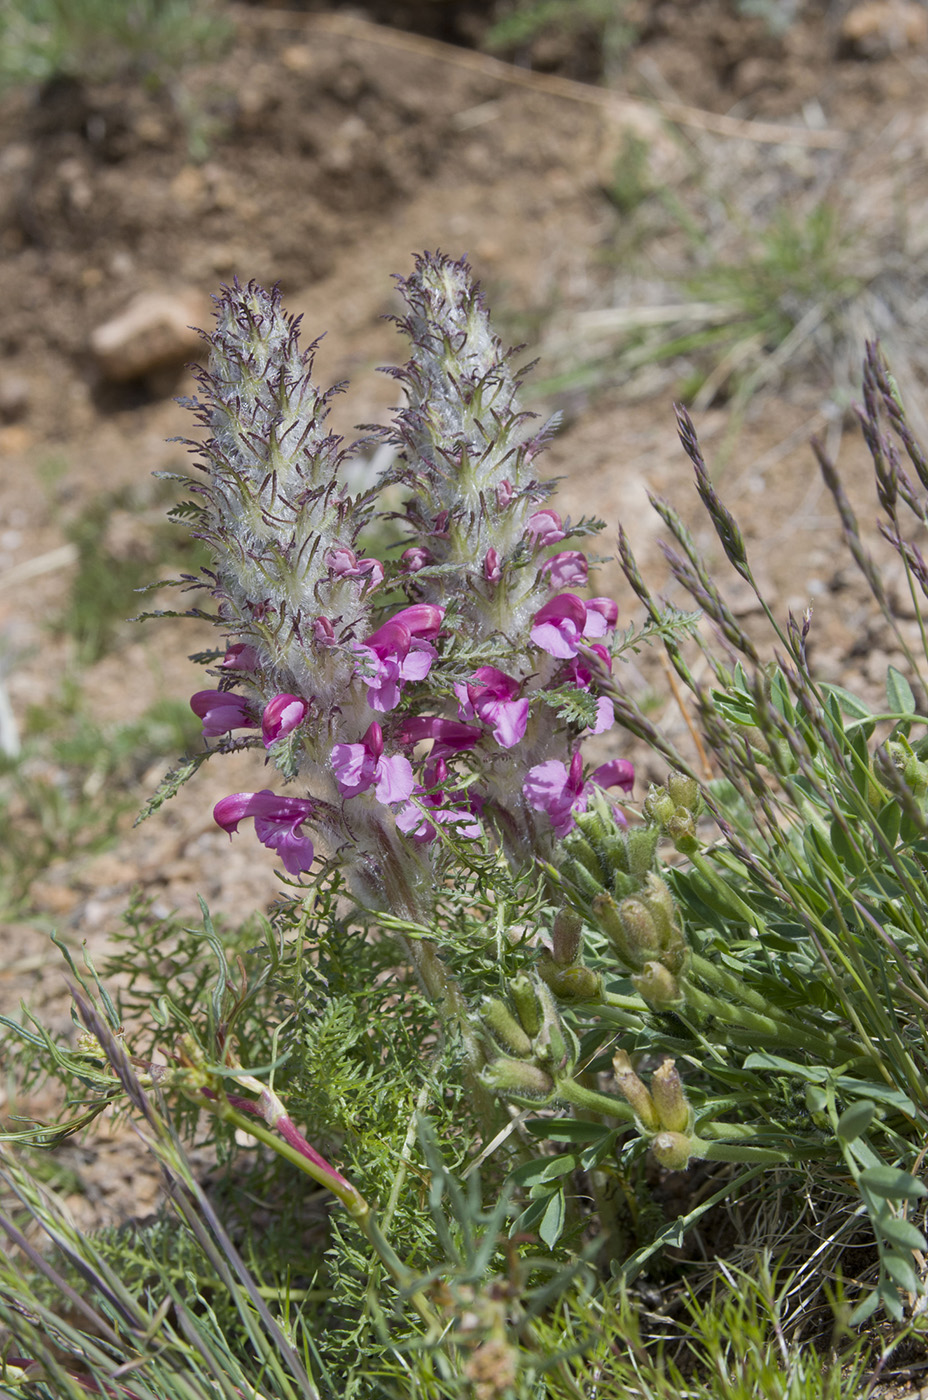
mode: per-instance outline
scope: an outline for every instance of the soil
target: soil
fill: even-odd
[[[398,309],[391,281],[423,247],[469,255],[504,332],[543,355],[592,310],[633,300],[642,258],[620,260],[623,220],[607,192],[627,121],[652,136],[655,165],[672,189],[681,149],[734,179],[762,184],[771,209],[828,172],[875,225],[888,216],[887,170],[902,171],[911,220],[923,217],[928,182],[922,150],[928,115],[928,47],[878,36],[865,55],[842,46],[839,7],[807,5],[782,35],[723,0],[641,0],[635,15],[639,36],[610,92],[576,81],[597,77],[589,34],[537,42],[508,63],[443,41],[479,41],[489,6],[384,5],[298,12],[234,7],[235,42],[225,55],[159,84],[65,80],[0,99],[0,626],[8,694],[16,719],[59,705],[62,683],[78,667],[73,639],[49,629],[75,576],[67,528],[99,493],[124,491],[129,505],[113,523],[128,552],[139,550],[158,513],[150,473],[183,469],[190,417],[173,397],[193,391],[188,371],[113,386],[95,370],[89,336],[140,291],[210,293],[233,276],[281,285],[288,309],[303,312],[307,340],[326,332],[316,358],[317,380],[353,382],[332,415],[338,432],[385,419],[395,399],[393,381],[375,371],[402,352],[386,314]],[[870,458],[821,377],[807,375],[753,398],[733,449],[724,403],[698,414],[702,444],[747,540],[755,570],[779,614],[815,603],[814,648],[823,675],[878,693],[891,652],[841,551],[833,510],[807,443],[813,430],[828,438],[873,548],[878,549]],[[23,997],[56,1035],[71,1032],[62,964],[48,953],[49,930],[102,956],[133,890],[140,889],[158,913],[197,918],[199,893],[218,919],[268,905],[278,889],[272,856],[243,835],[230,844],[209,815],[219,796],[266,782],[259,760],[244,754],[208,767],[151,821],[133,829],[130,813],[106,848],[51,861],[1,933],[0,1010],[12,1016]],[[560,511],[607,521],[607,548],[621,519],[650,578],[663,579],[659,523],[646,500],[649,490],[673,499],[716,565],[721,551],[697,504],[671,410],[680,370],[550,392],[530,406],[565,416],[542,470],[561,478]],[[121,627],[108,655],[79,673],[89,712],[103,725],[140,717],[158,697],[185,698],[204,683],[188,654],[213,643],[192,621]],[[119,1135],[67,1150],[76,1181],[69,1204],[87,1226],[150,1210],[157,1183],[132,1171],[132,1143]],[[613,591],[624,617],[638,617],[636,602],[613,564],[599,577],[598,592]],[[165,752],[138,779],[138,806],[175,756]],[[667,688],[646,660],[630,670],[628,683]],[[43,1113],[43,1099],[0,1101],[4,1113]],[[668,703],[659,716],[676,737],[685,732],[678,710]],[[734,580],[735,607],[753,621],[751,602]],[[661,766],[638,754],[641,787]],[[655,267],[671,245],[655,243]]]

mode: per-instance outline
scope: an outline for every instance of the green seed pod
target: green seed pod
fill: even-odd
[[[536,1065],[519,1060],[499,1058],[481,1072],[481,1079],[490,1089],[504,1097],[517,1101],[524,1100],[533,1105],[550,1101],[554,1094],[556,1085],[550,1075]]]
[[[620,872],[627,875],[630,870],[626,836],[624,832],[616,832],[612,835],[604,838],[601,847],[604,863],[610,876]]]
[[[699,802],[699,788],[696,780],[681,773],[672,773],[667,780],[667,791],[675,806],[684,808],[695,813]]]
[[[641,968],[648,959],[656,957],[661,951],[663,940],[661,930],[647,904],[637,898],[629,898],[622,901],[618,909],[630,955],[630,960],[635,968]]]
[[[661,833],[659,825],[651,825],[640,827],[628,833],[626,843],[629,873],[640,881],[652,870]]]
[[[638,966],[632,957],[627,935],[615,901],[609,894],[601,893],[592,903],[592,914],[597,925],[609,940],[619,960],[626,966]]]
[[[582,905],[593,901],[604,892],[602,882],[594,876],[579,862],[567,861],[561,868],[561,876],[571,888],[578,902]]]
[[[564,968],[557,964],[550,958],[543,955],[537,966],[538,974],[558,1000],[567,1004],[600,1003],[603,998],[603,980],[600,974],[580,963]]]
[[[652,785],[643,803],[643,811],[649,823],[664,826],[672,816],[676,806],[665,787]]]
[[[537,1035],[542,1026],[543,1016],[542,1008],[539,1003],[535,984],[526,974],[521,974],[509,981],[509,990],[516,1008],[518,1018],[525,1033],[531,1038]]]
[[[555,917],[552,928],[552,948],[554,961],[561,967],[569,967],[578,961],[581,955],[583,943],[583,924],[579,915],[572,909],[562,908]]]
[[[684,1170],[688,1165],[691,1155],[692,1142],[688,1136],[678,1132],[662,1132],[653,1138],[650,1145],[653,1156],[661,1166],[670,1171]]]
[[[500,998],[491,998],[484,1002],[481,1011],[481,1021],[499,1047],[518,1058],[529,1059],[532,1053],[531,1039],[516,1019],[507,1005]]]
[[[682,807],[678,807],[665,825],[666,834],[678,851],[684,854],[695,854],[699,849],[699,843],[696,833],[695,819],[691,811]]]
[[[672,1133],[687,1134],[692,1130],[693,1114],[685,1095],[681,1078],[675,1067],[675,1060],[667,1058],[652,1075],[650,1087],[652,1097],[662,1129]]]
[[[631,875],[616,869],[613,878],[612,891],[616,899],[620,900],[636,894],[639,882]]]
[[[568,1045],[556,1005],[550,989],[544,982],[535,983],[534,988],[542,1015],[541,1028],[534,1038],[533,1049],[538,1060],[556,1070],[568,1069]]]
[[[646,1134],[658,1132],[662,1125],[654,1102],[646,1086],[633,1069],[630,1058],[625,1051],[618,1050],[613,1057],[613,1068],[618,1090],[634,1110],[640,1131]]]
[[[654,961],[648,961],[640,973],[632,977],[632,983],[638,993],[649,1006],[658,1011],[670,1010],[683,1004],[684,1000],[683,990],[677,977],[671,973],[664,964]]]
[[[572,832],[565,844],[570,867],[580,864],[602,887],[607,883],[606,873],[599,855],[590,842],[577,832]]]

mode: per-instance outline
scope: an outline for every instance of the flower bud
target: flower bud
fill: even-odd
[[[631,978],[633,986],[645,1002],[655,1010],[670,1010],[682,1004],[684,999],[681,985],[677,977],[664,964],[654,961],[648,961],[641,972]]]
[[[493,1091],[516,1102],[525,1100],[532,1105],[548,1102],[553,1098],[556,1086],[552,1077],[539,1067],[529,1062],[499,1057],[481,1072],[481,1080]]]
[[[485,1001],[481,1009],[481,1021],[500,1048],[519,1058],[530,1059],[532,1052],[531,1040],[505,1003],[500,998],[490,998]]]
[[[681,1077],[675,1067],[675,1060],[667,1058],[652,1075],[650,1087],[651,1094],[660,1122],[660,1127],[671,1133],[687,1134],[692,1130],[693,1113],[684,1093]]]
[[[645,1133],[656,1133],[661,1127],[660,1119],[651,1095],[643,1082],[633,1070],[629,1056],[624,1050],[618,1050],[613,1057],[613,1070],[619,1091],[633,1109],[641,1131]]]
[[[554,962],[565,969],[577,962],[582,952],[583,938],[583,923],[579,915],[573,910],[566,907],[558,911],[553,922],[552,933],[552,949]]]
[[[653,1156],[661,1166],[670,1171],[684,1170],[688,1165],[691,1155],[692,1142],[688,1136],[678,1132],[662,1132],[653,1138],[650,1145]]]

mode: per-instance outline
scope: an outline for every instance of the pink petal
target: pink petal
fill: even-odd
[[[377,766],[378,777],[374,795],[382,803],[404,802],[410,797],[415,785],[412,767],[408,759],[400,755],[396,755],[389,757],[381,758]]]

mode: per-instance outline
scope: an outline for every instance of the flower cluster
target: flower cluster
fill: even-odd
[[[430,858],[449,838],[470,841],[493,835],[520,861],[568,832],[596,788],[632,789],[632,766],[619,758],[586,772],[579,741],[614,725],[612,703],[599,690],[612,665],[609,641],[618,617],[611,598],[581,598],[590,571],[586,555],[576,548],[551,553],[558,543],[600,528],[595,521],[573,526],[546,503],[554,487],[536,478],[533,464],[554,425],[540,428],[518,403],[519,379],[489,326],[487,312],[466,263],[427,253],[398,285],[408,312],[397,324],[412,346],[409,362],[393,370],[407,401],[381,436],[395,448],[394,465],[379,486],[356,497],[342,485],[345,446],[325,428],[330,396],[312,384],[313,349],[300,350],[298,324],[283,313],[279,295],[252,284],[223,289],[200,398],[192,402],[209,434],[199,445],[196,532],[214,552],[206,577],[227,642],[216,667],[218,688],[198,692],[190,701],[206,736],[224,747],[261,744],[288,781],[299,779],[306,796],[239,793],[217,804],[215,820],[231,833],[245,817],[297,878],[311,867],[317,843],[338,854],[359,896],[415,908],[435,881]],[[365,555],[359,542],[386,483],[404,490],[399,557],[388,565]]]

